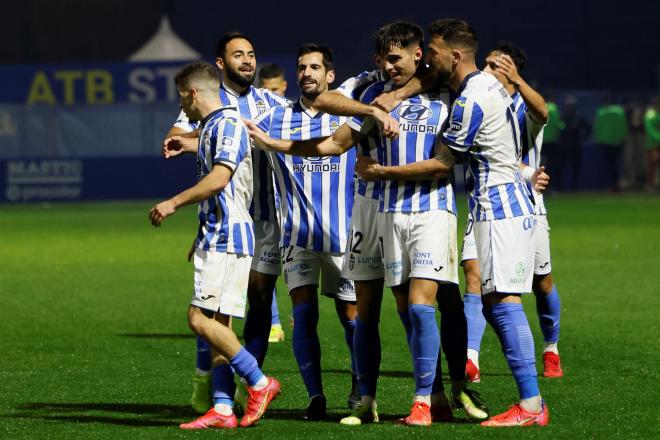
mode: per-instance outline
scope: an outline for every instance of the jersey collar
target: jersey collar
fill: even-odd
[[[469,80],[474,77],[480,74],[482,72],[478,70],[476,70],[465,77],[456,93],[457,96],[460,96],[466,87]]]
[[[245,93],[241,94],[231,88],[224,82],[222,84],[222,88],[228,93],[236,97],[239,97],[244,96],[248,94],[252,91],[253,87],[252,85],[248,87],[248,88]]]
[[[302,97],[300,97],[297,101],[301,108],[304,113],[313,118],[317,116],[321,112],[314,110],[313,110],[306,106],[303,102]]]

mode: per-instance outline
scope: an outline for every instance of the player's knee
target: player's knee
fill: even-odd
[[[553,290],[554,284],[551,274],[547,274],[545,275],[534,275],[533,282],[533,292],[538,295],[539,294],[549,295]]]
[[[481,290],[481,279],[479,269],[476,260],[467,260],[464,265],[464,271],[466,282],[466,290],[471,293],[479,293]]]
[[[202,312],[198,307],[190,306],[188,310],[188,324],[190,329],[196,334],[201,335],[203,330],[204,321],[208,319]]]

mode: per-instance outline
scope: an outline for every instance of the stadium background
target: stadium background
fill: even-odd
[[[184,160],[168,163],[158,159],[160,141],[177,114],[177,99],[171,78],[182,61],[130,62],[157,32],[163,17],[168,17],[173,31],[193,52],[212,62],[218,37],[228,30],[242,30],[254,40],[259,61],[282,64],[289,80],[288,97],[296,98],[295,55],[298,46],[305,41],[321,42],[334,49],[338,82],[372,67],[372,34],[382,23],[399,18],[413,20],[426,28],[432,19],[442,16],[457,16],[469,20],[477,31],[480,41],[479,61],[485,55],[484,51],[501,39],[511,40],[527,51],[530,57],[523,76],[561,106],[568,95],[576,96],[579,113],[590,123],[603,97],[610,93],[619,101],[636,99],[645,104],[660,88],[660,38],[649,38],[660,26],[660,2],[571,1],[538,2],[520,1],[482,1],[440,5],[435,2],[421,2],[414,7],[388,0],[378,3],[377,13],[372,3],[339,2],[331,5],[293,2],[260,2],[244,12],[240,3],[155,1],[26,1],[7,4],[9,19],[0,30],[0,150],[0,201],[75,200],[162,197],[189,181],[190,163]],[[589,138],[585,144],[578,189],[600,189],[608,184],[600,171],[605,165],[600,151]],[[122,179],[112,178],[117,167],[122,168]]]
[[[400,18],[415,21],[426,28],[433,18],[458,15],[474,24],[483,50],[503,38],[520,44],[530,57],[524,76],[546,93],[552,91],[560,107],[568,94],[578,96],[579,112],[588,120],[608,90],[621,99],[636,98],[644,102],[660,92],[660,3],[643,1],[474,1],[457,4],[384,2],[374,3],[251,3],[246,13],[242,3],[155,1],[53,1],[3,2],[0,54],[0,202],[47,202],[0,204],[0,396],[0,438],[158,438],[189,437],[175,427],[194,416],[188,406],[194,341],[184,321],[191,271],[184,259],[195,226],[195,207],[186,208],[156,233],[145,216],[153,202],[193,183],[193,160],[164,161],[159,155],[160,142],[179,110],[169,79],[182,61],[129,62],[130,58],[156,34],[163,16],[167,16],[175,33],[206,60],[213,60],[215,40],[225,31],[238,29],[253,37],[260,62],[280,62],[289,74],[289,97],[297,96],[293,74],[296,48],[304,41],[322,42],[334,49],[339,80],[371,67],[371,33],[384,22]],[[546,429],[515,434],[525,438],[660,438],[660,408],[657,402],[659,353],[658,326],[660,267],[660,199],[646,194],[615,195],[592,191],[546,198],[552,229],[553,269],[562,293],[562,358],[567,375],[561,382],[540,378],[542,392],[551,404],[553,423]],[[284,380],[285,392],[259,427],[236,434],[256,438],[345,438],[351,434],[334,423],[345,413],[347,355],[331,307],[324,307],[320,316],[325,377],[332,422],[310,425],[299,422],[306,396],[288,343],[271,346],[266,369]],[[380,392],[381,416],[388,422],[406,411],[411,390],[410,361],[389,294],[383,304],[383,371]],[[483,383],[475,386],[494,410],[501,410],[515,399],[515,390],[492,330],[486,330],[482,354]],[[402,430],[389,423],[360,430],[360,439],[418,436],[511,438],[511,431],[485,431],[459,417],[459,423],[436,425],[430,431]],[[585,146],[580,189],[605,189],[600,152],[591,140]],[[526,297],[525,306],[540,350],[533,298]],[[280,295],[280,312],[286,321],[291,309],[286,295]],[[196,435],[218,438],[217,430]],[[112,199],[140,199],[118,203]]]

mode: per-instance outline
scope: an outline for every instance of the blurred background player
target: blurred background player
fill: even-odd
[[[255,358],[242,347],[231,327],[230,316],[244,317],[249,274],[253,251],[253,225],[249,211],[252,195],[251,143],[239,113],[233,108],[222,105],[219,97],[220,77],[215,67],[205,62],[188,64],[176,74],[175,80],[183,110],[190,119],[199,121],[200,143],[197,158],[199,180],[196,185],[153,207],[148,214],[152,223],[157,228],[180,207],[199,201],[199,228],[194,244],[194,260],[195,272],[194,293],[188,311],[189,327],[211,345],[223,363],[230,366],[248,385],[249,398],[240,425],[245,427],[255,424],[263,414],[271,400],[279,394],[280,386],[278,381],[263,374]],[[210,409],[204,416],[190,423],[179,425],[183,429],[201,429],[209,427],[234,428],[239,424],[230,406],[222,405]]]
[[[251,153],[252,158],[254,194],[250,211],[254,222],[255,256],[252,261],[248,286],[248,308],[244,330],[246,348],[262,366],[266,354],[271,325],[273,292],[277,278],[281,272],[279,241],[279,228],[275,217],[272,181],[272,171],[265,153],[254,149]],[[224,74],[219,94],[223,105],[236,107],[242,118],[251,119],[277,105],[285,105],[288,101],[266,90],[252,87],[256,69],[256,58],[253,46],[248,37],[238,32],[225,34],[218,42],[216,53],[216,67]],[[233,406],[235,390],[234,376],[229,365],[213,366],[212,382],[213,404]],[[194,385],[192,405],[199,413],[209,406],[209,376],[201,373],[210,369],[209,357],[199,349],[197,372],[193,380]],[[173,157],[185,152],[196,153],[197,132],[192,132],[165,139],[163,151],[165,157]],[[177,128],[183,130],[192,128],[189,118],[182,112],[171,131]]]
[[[349,152],[339,157],[295,157],[269,152],[274,172],[279,203],[284,274],[293,306],[294,326],[292,338],[295,357],[309,397],[305,419],[311,421],[327,418],[327,403],[323,388],[321,370],[321,349],[317,328],[319,316],[318,287],[322,294],[334,298],[336,312],[343,327],[351,358],[352,384],[348,405],[352,407],[359,403],[355,373],[353,342],[356,310],[354,284],[341,276],[341,267],[346,246],[353,202],[355,153]],[[319,112],[313,105],[314,99],[326,90],[335,77],[332,54],[326,47],[310,43],[299,48],[297,66],[297,80],[303,97],[288,106],[275,107],[253,121],[259,128],[277,139],[310,139],[329,136],[342,124],[343,118]]]
[[[647,158],[648,164],[646,188],[648,192],[653,192],[657,190],[657,174],[660,167],[660,96],[656,96],[652,104],[644,114],[644,127],[646,134]]]
[[[545,101],[542,96],[524,81],[519,72],[523,70],[526,62],[526,54],[508,42],[499,42],[486,56],[484,70],[497,78],[511,96],[520,128],[520,143],[522,147],[522,162],[529,167],[523,170],[523,175],[530,173],[541,166],[541,151],[543,140],[543,128],[549,116]],[[534,271],[532,289],[536,299],[537,312],[545,344],[543,357],[545,377],[563,377],[558,350],[561,308],[559,296],[552,277],[549,234],[550,230],[547,219],[547,214],[542,193],[533,191],[537,224],[534,230]],[[480,291],[481,283],[473,230],[473,218],[469,217],[464,240],[462,262],[468,287],[464,298],[466,315],[468,322],[468,361],[466,365],[466,376],[470,382],[480,382],[479,359],[480,345],[486,323],[482,310]]]
[[[285,78],[283,69],[278,65],[270,63],[262,65],[259,70],[259,88],[263,88],[268,90],[275,94],[284,98],[287,88],[287,82]],[[271,327],[268,340],[269,343],[275,343],[284,341],[285,335],[280,318],[276,295],[277,291],[274,288],[271,312]]]

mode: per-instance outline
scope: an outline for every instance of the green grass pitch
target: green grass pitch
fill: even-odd
[[[136,439],[245,437],[256,438],[401,438],[413,436],[446,438],[660,438],[660,401],[658,381],[660,357],[660,198],[588,194],[548,198],[552,236],[553,270],[562,301],[561,353],[565,375],[564,379],[539,379],[541,391],[551,410],[551,424],[545,428],[489,430],[468,422],[459,411],[457,423],[437,424],[427,429],[396,426],[390,421],[408,412],[413,389],[410,358],[391,295],[386,292],[381,321],[383,356],[378,401],[383,424],[358,427],[341,427],[335,422],[344,414],[350,383],[348,372],[349,358],[331,302],[323,298],[320,331],[323,354],[324,382],[332,418],[326,423],[299,422],[307,397],[291,351],[288,323],[291,308],[283,284],[279,284],[279,304],[288,340],[271,346],[264,370],[282,379],[283,393],[256,428],[230,431],[182,432],[177,425],[194,417],[188,405],[194,368],[194,340],[186,324],[186,309],[191,290],[192,269],[185,256],[195,232],[195,208],[183,209],[157,231],[146,220],[150,202],[0,206],[0,438],[14,439],[77,438]],[[482,383],[471,386],[483,395],[492,413],[500,412],[517,399],[516,388],[492,330],[487,328],[481,357]],[[524,300],[539,356],[542,342],[531,295]]]

